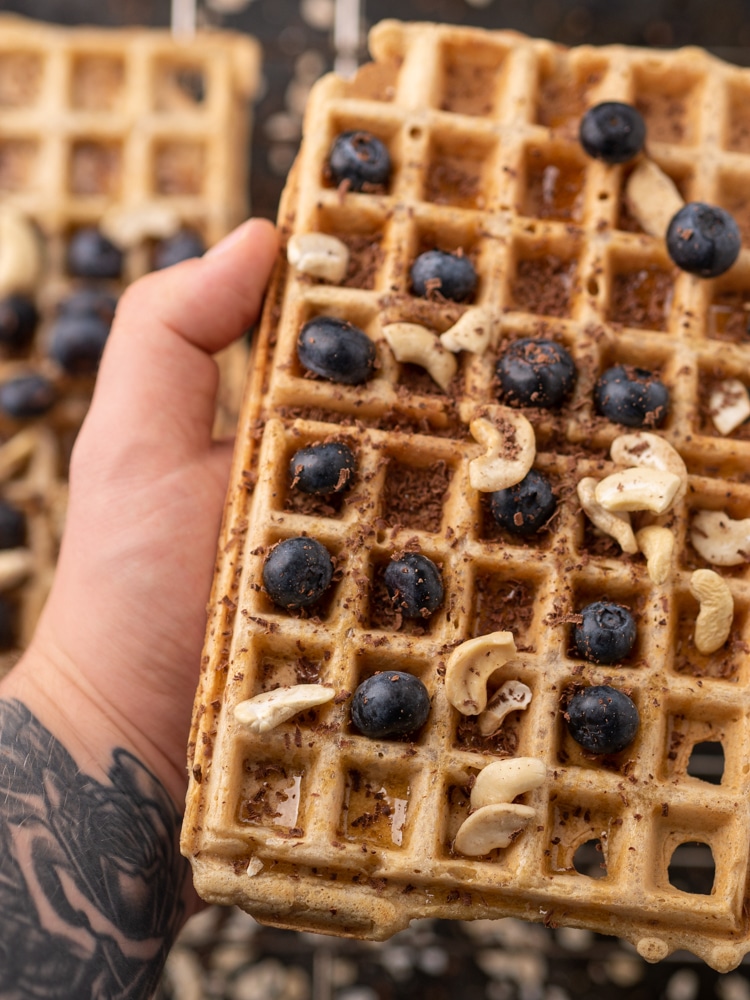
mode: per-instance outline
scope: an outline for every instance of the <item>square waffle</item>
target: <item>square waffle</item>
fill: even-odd
[[[509,33],[383,21],[369,37],[374,60],[351,81],[326,76],[311,93],[302,149],[288,182],[279,217],[286,239],[312,232],[336,236],[350,248],[349,269],[340,284],[311,278],[280,261],[271,287],[252,361],[221,541],[189,752],[190,785],[182,841],[199,893],[210,902],[237,903],[263,923],[382,940],[420,916],[463,919],[509,916],[580,927],[628,939],[651,962],[685,947],[722,972],[736,966],[750,946],[747,887],[750,835],[747,758],[750,750],[750,570],[746,559],[730,568],[712,566],[731,591],[734,607],[729,638],[713,655],[699,653],[693,638],[699,605],[689,589],[693,571],[709,566],[690,542],[696,512],[725,510],[735,520],[750,516],[750,449],[747,423],[721,436],[708,415],[707,392],[726,377],[748,382],[749,252],[722,277],[705,281],[674,268],[662,238],[646,234],[625,193],[632,165],[611,166],[585,156],[577,137],[582,112],[605,99],[635,104],[647,123],[647,154],[687,200],[710,202],[733,211],[747,246],[750,238],[745,190],[750,182],[750,75],[695,49],[661,52],[616,47],[568,49]],[[668,527],[676,546],[664,580],[655,583],[642,553],[627,554],[588,520],[576,495],[579,480],[615,471],[608,448],[626,429],[596,414],[591,396],[599,374],[616,363],[656,370],[671,392],[671,409],[657,434],[676,449],[688,468],[684,495],[656,524]],[[548,473],[560,501],[546,531],[522,541],[495,525],[485,497],[471,486],[470,463],[484,452],[470,432],[471,416],[497,403],[495,361],[509,343],[546,335],[567,346],[579,372],[572,397],[559,411],[525,408],[536,438],[535,468]],[[388,324],[407,321],[443,334],[469,307],[411,293],[409,270],[418,253],[433,247],[470,256],[479,277],[474,303],[494,316],[494,339],[483,353],[461,352],[458,373],[444,391],[415,363],[397,363],[382,330]],[[490,678],[490,689],[514,679],[531,689],[531,702],[488,737],[447,699],[445,677],[450,658],[466,641],[501,630],[513,633],[516,654]],[[541,760],[546,779],[519,797],[534,817],[507,847],[474,857],[457,850],[456,835],[470,814],[477,775],[498,760],[522,757]],[[405,671],[422,679],[431,699],[430,715],[414,739],[368,739],[350,721],[351,695],[364,679],[384,671]],[[356,323],[377,346],[376,376],[361,385],[339,385],[306,373],[296,352],[300,328],[317,315]],[[565,719],[566,692],[597,683],[625,690],[639,709],[641,727],[622,752],[594,757],[572,740]],[[289,612],[273,603],[262,584],[265,560],[277,542],[300,535],[320,541],[334,557],[333,584],[311,612]],[[571,624],[582,607],[604,595],[633,609],[638,629],[634,650],[615,666],[584,662],[573,646]],[[301,497],[289,480],[289,460],[301,446],[332,440],[347,444],[357,456],[357,479],[349,492],[327,504]],[[397,553],[419,550],[442,572],[445,600],[429,620],[405,621],[384,596],[383,571]],[[330,181],[327,157],[337,134],[365,129],[386,143],[393,165],[386,189],[356,192]],[[240,702],[303,682],[327,685],[337,696],[260,734],[234,716]]]
[[[65,262],[70,237],[82,227],[99,225],[103,218],[168,218],[173,226],[197,232],[207,247],[218,240],[247,215],[249,103],[258,85],[260,56],[257,44],[249,37],[215,31],[180,41],[164,30],[59,28],[4,14],[0,19],[0,208],[14,210],[35,228],[42,248],[40,269],[31,292],[41,317],[32,343],[22,351],[0,356],[0,384],[29,370],[49,377],[57,391],[57,403],[37,421],[21,421],[0,412],[0,461],[3,496],[23,508],[29,525],[27,542],[33,556],[21,586],[13,573],[0,586],[18,614],[14,648],[2,656],[10,664],[29,640],[53,573],[63,515],[68,454],[90,399],[94,378],[65,375],[47,357],[48,338],[60,304],[74,289],[93,286],[116,297],[132,281],[152,268],[156,241],[145,226],[142,237],[128,240],[120,279],[83,280],[71,276]],[[222,377],[216,430],[219,434],[233,433],[246,363],[245,347],[237,345],[220,356]],[[0,255],[14,252],[5,245]]]

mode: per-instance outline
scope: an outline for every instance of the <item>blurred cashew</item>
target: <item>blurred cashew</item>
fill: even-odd
[[[122,250],[130,249],[147,239],[167,239],[173,236],[179,231],[181,224],[180,216],[174,208],[157,202],[144,202],[136,206],[116,206],[107,211],[101,220],[100,228],[104,235]]]
[[[436,334],[426,328],[416,324],[403,322],[383,325],[383,334],[397,361],[404,363],[413,363],[423,367],[440,387],[445,390],[455,375],[458,367],[455,356],[444,348]]]
[[[196,952],[183,945],[179,945],[171,949],[167,958],[164,973],[164,980],[170,993],[184,1000],[202,1000],[204,994],[202,985],[203,973],[200,957]]]
[[[684,201],[673,180],[652,161],[644,156],[629,177],[626,187],[626,198],[632,213],[646,233],[660,239],[664,239],[671,219],[684,206]]]
[[[478,716],[477,727],[481,735],[490,736],[498,731],[507,715],[515,711],[525,710],[531,702],[532,692],[528,686],[517,680],[508,680],[498,689],[489,701],[485,710]]]
[[[483,711],[487,703],[487,682],[492,673],[515,655],[516,649],[513,634],[508,631],[499,631],[468,640],[456,647],[451,653],[446,664],[445,683],[446,696],[451,705],[464,715],[468,716],[478,714]]]
[[[38,426],[31,426],[23,429],[0,445],[0,481],[4,481],[17,472],[24,463],[28,461],[30,457],[36,453],[40,443],[40,435]]]
[[[271,730],[300,712],[320,705],[332,700],[335,694],[334,689],[317,684],[302,684],[293,686],[279,688],[263,693],[237,704],[234,711],[234,715],[237,722],[248,727],[252,732],[260,734]]]
[[[700,602],[700,610],[696,621],[694,639],[696,646],[701,653],[708,654],[715,652],[725,643],[729,635],[734,615],[734,604],[731,591],[725,580],[712,570],[701,569],[694,572],[690,579],[690,593]]]
[[[541,759],[530,757],[520,757],[497,760],[482,769],[478,774],[471,792],[470,801],[472,809],[478,810],[488,805],[511,802],[517,796],[533,790],[541,786],[547,777],[547,767]]]
[[[674,535],[667,527],[654,525],[649,525],[636,532],[636,540],[640,549],[646,558],[648,575],[652,582],[657,585],[662,585],[668,580],[670,575],[675,545]]]
[[[515,835],[521,831],[535,817],[535,810],[527,805],[497,804],[486,806],[469,815],[458,830],[454,843],[455,850],[468,856],[483,856],[495,849],[508,847]]]
[[[17,548],[0,551],[0,590],[5,591],[17,586],[33,573],[35,562],[31,550],[24,548]]]
[[[336,284],[341,283],[346,276],[349,262],[349,249],[342,241],[332,235],[316,232],[308,232],[291,236],[287,245],[287,260],[298,272]]]
[[[673,473],[642,467],[624,469],[606,477],[597,484],[595,491],[595,497],[598,503],[610,512],[629,511],[649,511],[656,514],[665,513],[672,505],[680,485],[680,478]]]
[[[253,0],[207,0],[207,6],[211,11],[221,14],[236,14],[244,10]]]
[[[693,547],[709,563],[720,566],[734,566],[750,560],[750,518],[734,520],[722,511],[701,510],[695,515],[692,522],[690,537]]]
[[[490,418],[480,417],[471,421],[470,432],[477,442],[486,448],[484,455],[474,459],[469,463],[469,477],[472,488],[482,492],[495,492],[515,485],[523,480],[532,467],[536,453],[535,433],[532,425],[524,415],[508,407],[498,406],[491,408]]]
[[[673,502],[678,503],[686,493],[688,476],[686,466],[678,451],[664,438],[651,432],[639,431],[633,433],[620,435],[613,440],[610,450],[611,459],[617,464],[632,467],[644,467],[672,473],[680,478],[680,484]]]
[[[483,353],[490,344],[495,330],[499,324],[497,318],[489,309],[482,307],[475,307],[464,312],[456,323],[440,336],[440,342],[448,351],[457,352],[463,350],[478,354]]]
[[[728,435],[740,426],[750,415],[750,395],[746,386],[739,379],[732,378],[721,381],[712,391],[709,400],[709,413],[716,430],[723,435]]]
[[[17,210],[7,205],[1,205],[0,210],[0,298],[15,293],[28,293],[33,292],[39,279],[42,263],[40,242],[37,232],[27,217]]]
[[[595,492],[597,481],[592,477],[585,477],[577,484],[577,492],[583,511],[597,528],[615,539],[625,553],[634,554],[638,551],[638,545],[630,523],[629,513],[608,511],[595,499]]]

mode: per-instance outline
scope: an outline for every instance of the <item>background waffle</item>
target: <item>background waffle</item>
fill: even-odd
[[[64,376],[47,357],[46,346],[59,304],[76,288],[94,286],[117,297],[128,283],[151,269],[155,240],[143,238],[125,252],[122,280],[84,280],[71,277],[65,265],[68,240],[80,227],[96,225],[110,212],[170,211],[183,227],[199,232],[208,247],[247,216],[249,102],[258,85],[259,49],[252,38],[221,32],[200,34],[189,40],[176,40],[167,30],[60,28],[7,15],[0,17],[0,207],[11,206],[23,213],[38,229],[43,246],[43,271],[34,296],[42,318],[31,346],[19,355],[0,357],[0,384],[20,372],[37,371],[50,377],[60,392],[54,408],[29,426],[0,413],[0,494],[26,512],[32,571],[20,587],[0,579],[0,587],[18,611],[17,648],[1,655],[4,666],[11,664],[29,640],[51,580],[63,518],[68,456],[77,430],[89,404],[94,378]],[[238,344],[219,357],[222,376],[216,432],[233,432],[245,368],[245,347]]]
[[[691,641],[698,606],[687,590],[692,569],[705,565],[688,541],[693,511],[726,508],[734,518],[750,516],[750,449],[746,425],[724,438],[715,433],[702,405],[708,386],[727,376],[748,380],[748,250],[724,277],[704,282],[674,269],[662,241],[643,234],[623,197],[629,169],[588,160],[576,140],[584,108],[608,98],[639,106],[648,128],[647,151],[688,199],[718,203],[732,210],[749,245],[750,221],[743,204],[750,179],[750,75],[694,49],[663,53],[619,47],[564,49],[510,33],[384,22],[370,36],[375,61],[349,83],[327,76],[311,94],[303,145],[279,213],[285,233],[326,232],[349,243],[354,263],[342,286],[312,281],[279,264],[256,345],[221,543],[206,650],[189,751],[191,780],[182,842],[200,893],[211,902],[237,902],[264,923],[361,937],[385,938],[416,917],[478,918],[507,915],[583,927],[629,939],[649,961],[686,947],[720,970],[732,969],[750,947],[746,898],[750,835],[747,764],[750,737],[748,565],[722,570],[736,602],[732,634],[720,653],[702,657]],[[548,472],[561,499],[551,531],[519,545],[494,525],[481,496],[469,487],[468,461],[480,453],[460,415],[494,399],[496,344],[480,357],[463,354],[460,375],[444,395],[420,368],[396,363],[382,336],[381,324],[403,319],[445,331],[465,308],[416,299],[409,292],[408,268],[419,251],[433,247],[469,253],[480,277],[475,303],[490,307],[500,321],[499,342],[550,332],[570,349],[579,371],[574,397],[558,416],[527,410],[536,430],[537,467]],[[577,481],[608,472],[607,446],[623,429],[594,414],[591,391],[599,372],[617,362],[657,369],[671,390],[672,410],[660,433],[680,450],[689,468],[689,490],[669,519],[679,552],[666,585],[651,584],[642,556],[628,557],[592,529],[574,496]],[[534,699],[494,737],[485,738],[446,701],[442,677],[448,652],[463,640],[499,629],[513,630],[519,654],[502,673],[527,683]],[[539,757],[548,767],[549,781],[523,800],[538,816],[507,849],[476,860],[453,851],[455,833],[468,812],[470,780],[489,762],[506,755]],[[396,669],[421,676],[432,697],[431,715],[414,742],[366,739],[349,722],[349,693],[375,671]],[[275,542],[301,533],[322,541],[337,558],[336,584],[312,616],[291,615],[272,605],[260,586],[264,555]],[[580,680],[628,689],[642,721],[636,741],[613,760],[588,758],[571,739],[562,719],[561,696]],[[294,348],[301,323],[321,313],[353,321],[377,342],[379,371],[365,386],[347,387],[304,376]],[[359,479],[339,507],[300,503],[286,479],[289,458],[301,445],[331,437],[349,443],[358,455]],[[567,616],[604,594],[633,608],[639,628],[635,649],[621,666],[585,665],[573,655]],[[382,571],[393,553],[415,547],[441,565],[445,604],[424,626],[400,625],[383,597]],[[387,143],[394,166],[386,193],[357,194],[334,188],[325,177],[333,137],[348,128],[368,129]],[[235,704],[273,686],[317,680],[336,689],[336,700],[258,737],[233,722]]]

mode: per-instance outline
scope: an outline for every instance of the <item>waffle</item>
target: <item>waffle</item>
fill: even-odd
[[[719,204],[733,211],[748,246],[750,230],[745,194],[750,184],[750,75],[695,49],[661,52],[616,47],[567,49],[512,33],[383,21],[370,35],[373,59],[352,82],[326,76],[311,93],[302,149],[288,182],[279,217],[286,238],[314,232],[337,236],[352,254],[341,284],[310,278],[280,261],[270,290],[252,365],[225,517],[189,751],[190,784],[182,842],[199,893],[210,902],[237,903],[263,923],[361,938],[384,939],[418,917],[469,919],[508,916],[584,928],[628,939],[649,962],[685,947],[722,972],[736,966],[750,946],[746,885],[750,845],[747,757],[750,746],[748,564],[711,568],[692,544],[692,520],[700,510],[725,510],[734,520],[750,516],[750,449],[747,423],[722,436],[709,418],[708,394],[724,378],[748,379],[749,251],[722,277],[706,281],[675,269],[662,239],[645,233],[625,194],[633,165],[609,166],[585,156],[576,138],[582,112],[604,99],[637,105],[648,127],[646,154],[686,199]],[[576,484],[615,472],[608,448],[626,429],[596,414],[591,398],[602,370],[619,363],[657,370],[671,391],[671,410],[658,433],[687,464],[686,490],[666,516],[633,515],[669,529],[677,544],[663,581],[655,584],[643,553],[626,554],[582,512]],[[470,464],[484,451],[470,431],[472,416],[497,403],[495,361],[508,342],[542,334],[567,345],[579,372],[572,398],[558,412],[526,408],[536,439],[535,467],[548,473],[560,500],[547,530],[520,542],[495,525],[484,496],[470,485]],[[410,294],[409,267],[419,252],[432,247],[469,254],[480,277],[474,303],[494,316],[494,340],[484,353],[461,352],[458,372],[444,391],[414,362],[396,362],[382,328],[403,321],[443,334],[470,307]],[[469,639],[511,631],[516,652],[490,679],[489,688],[519,680],[531,690],[531,703],[488,736],[447,700],[445,677],[451,658]],[[485,768],[505,759],[536,758],[547,777],[517,799],[534,816],[508,846],[474,857],[457,850],[455,838],[470,814],[472,787]],[[420,677],[432,698],[427,722],[413,739],[368,739],[351,725],[351,694],[368,676],[397,669]],[[304,372],[295,349],[301,325],[320,314],[352,321],[376,343],[379,368],[363,386],[337,385]],[[308,613],[283,611],[261,586],[265,558],[277,541],[302,535],[321,541],[334,556],[334,583],[322,601]],[[637,738],[621,753],[593,757],[572,740],[564,718],[567,692],[600,683],[629,692],[641,715]],[[358,456],[357,480],[343,500],[322,505],[299,497],[286,475],[291,457],[300,446],[328,440],[346,442]],[[633,609],[638,626],[635,650],[613,667],[583,661],[574,650],[571,623],[582,607],[604,595]],[[425,622],[402,619],[383,595],[383,573],[394,554],[418,550],[439,565],[445,587],[444,605]],[[335,136],[348,129],[366,129],[386,142],[394,165],[386,191],[354,192],[329,180],[328,155]],[[336,697],[260,734],[236,720],[235,707],[263,692],[303,683],[326,684]],[[689,587],[698,568],[710,568],[726,583],[735,604],[729,637],[717,653],[699,653],[694,637],[699,606]]]
[[[86,28],[64,29],[5,15],[0,18],[0,211],[11,211],[38,230],[42,252],[30,289],[42,319],[28,349],[0,356],[0,385],[18,374],[37,371],[50,379],[57,392],[57,404],[34,423],[0,416],[0,457],[8,449],[15,459],[7,465],[11,480],[1,493],[15,498],[27,514],[32,567],[23,586],[13,585],[6,594],[19,611],[17,648],[26,645],[51,580],[63,517],[68,458],[75,434],[89,405],[94,378],[64,375],[46,355],[58,305],[76,288],[93,285],[117,298],[127,284],[154,267],[155,225],[194,230],[211,246],[247,215],[248,104],[258,84],[259,51],[252,38],[220,32],[201,34],[191,40],[176,40],[166,31],[134,29],[112,31]],[[68,243],[75,230],[104,221],[122,231],[123,221],[130,224],[121,279],[88,281],[70,276],[65,262]],[[246,363],[245,346],[237,345],[219,356],[222,374],[216,433],[233,433]],[[18,657],[18,648],[4,656],[9,663]]]

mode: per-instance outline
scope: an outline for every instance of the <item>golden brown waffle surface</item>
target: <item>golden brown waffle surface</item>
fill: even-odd
[[[650,961],[686,947],[722,971],[736,966],[750,946],[746,899],[750,838],[747,761],[750,747],[749,564],[712,568],[726,582],[735,604],[729,638],[716,653],[700,653],[693,642],[699,603],[689,590],[693,571],[709,567],[690,543],[693,518],[701,510],[723,510],[736,520],[750,517],[750,448],[747,424],[720,436],[708,415],[707,394],[727,377],[748,383],[748,250],[721,279],[700,280],[673,267],[662,239],[645,235],[624,196],[631,166],[610,166],[586,157],[576,138],[582,112],[604,99],[637,105],[648,127],[646,152],[687,199],[722,205],[734,213],[748,246],[750,223],[743,206],[750,175],[750,76],[695,49],[666,53],[616,47],[567,50],[510,33],[384,22],[370,36],[374,61],[352,82],[326,77],[312,93],[302,148],[279,215],[286,237],[317,231],[341,238],[352,255],[341,285],[305,277],[280,263],[255,349],[218,560],[209,630],[190,743],[191,782],[182,840],[200,893],[210,901],[238,903],[265,923],[370,938],[385,938],[416,917],[476,918],[511,915],[626,937]],[[658,433],[687,463],[687,490],[666,516],[644,519],[668,528],[677,545],[665,580],[655,584],[642,554],[626,555],[584,515],[575,489],[584,476],[600,480],[616,469],[607,449],[626,429],[594,412],[595,379],[615,363],[656,370],[671,392],[671,411]],[[496,526],[485,498],[470,485],[469,463],[483,452],[468,429],[472,417],[498,402],[494,363],[509,343],[527,336],[549,336],[568,347],[578,372],[573,395],[559,412],[526,408],[536,439],[536,467],[549,475],[560,502],[547,530],[524,541]],[[442,334],[469,307],[412,295],[408,270],[418,253],[432,247],[468,254],[480,278],[472,305],[488,308],[498,328],[486,352],[459,354],[459,372],[443,392],[419,366],[396,363],[382,327],[408,321]],[[492,676],[490,690],[514,679],[530,687],[532,701],[489,737],[448,701],[444,678],[451,652],[471,638],[501,630],[513,632],[517,653]],[[508,757],[543,761],[546,779],[518,799],[535,817],[508,846],[474,858],[456,850],[455,835],[470,813],[471,787],[484,767]],[[365,678],[397,669],[419,676],[431,696],[430,717],[414,739],[368,739],[350,721],[351,694]],[[352,321],[376,343],[376,377],[358,387],[335,384],[306,374],[295,349],[301,325],[321,314]],[[321,541],[335,558],[334,584],[311,613],[288,612],[272,603],[261,584],[264,560],[277,541],[303,535]],[[585,753],[568,732],[563,712],[571,689],[599,683],[628,692],[641,714],[637,737],[624,751],[602,757]],[[586,662],[574,650],[571,621],[586,604],[605,597],[630,607],[638,624],[635,649],[613,667]],[[289,458],[302,446],[331,439],[347,443],[357,455],[357,477],[350,491],[325,504],[302,497],[288,481]],[[402,551],[421,551],[439,566],[446,592],[441,608],[417,625],[396,615],[383,589],[384,566]],[[326,179],[333,138],[347,129],[367,129],[385,142],[394,164],[386,190],[355,193]],[[315,682],[334,689],[333,700],[258,735],[234,719],[235,705],[276,687]],[[696,864],[709,873],[696,889]]]
[[[253,38],[221,32],[201,34],[190,40],[176,40],[166,30],[61,28],[7,15],[0,17],[0,213],[12,213],[34,228],[41,264],[27,289],[39,312],[40,322],[29,346],[0,355],[0,384],[31,371],[49,378],[58,396],[55,405],[36,420],[19,420],[0,409],[0,463],[3,497],[23,509],[28,521],[27,545],[33,556],[25,573],[0,578],[0,589],[16,610],[15,648],[2,656],[10,663],[27,644],[52,577],[63,516],[69,451],[92,394],[93,377],[65,374],[48,355],[51,332],[62,304],[73,293],[90,287],[116,298],[126,285],[154,267],[158,228],[197,232],[206,246],[216,242],[247,215],[249,104],[258,86],[260,54]],[[71,239],[79,229],[103,224],[105,219],[129,230],[119,278],[83,279],[71,273],[66,259]],[[245,348],[239,345],[221,355],[222,382],[217,431],[230,433],[237,412],[245,366]],[[0,274],[4,279],[18,247],[4,229],[0,249]]]

